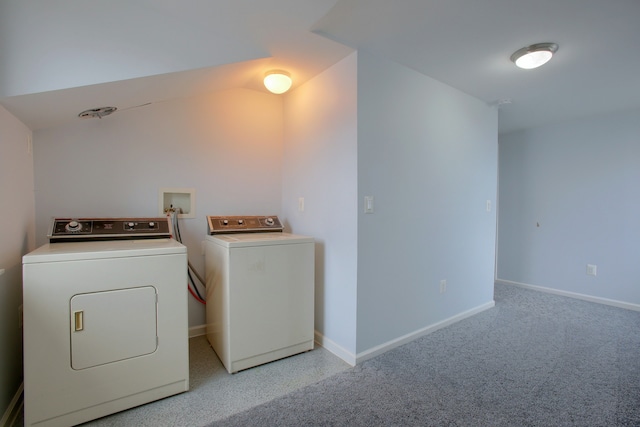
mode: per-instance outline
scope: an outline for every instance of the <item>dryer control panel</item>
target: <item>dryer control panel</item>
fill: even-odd
[[[162,218],[53,218],[51,228],[48,237],[51,243],[70,241],[84,241],[163,238],[171,237],[168,219]]]
[[[238,233],[239,232],[245,233],[252,232],[283,232],[283,227],[277,216],[274,215],[270,216],[207,216],[208,230],[208,234]]]

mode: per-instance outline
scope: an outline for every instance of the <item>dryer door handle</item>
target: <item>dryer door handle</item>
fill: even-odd
[[[76,311],[74,313],[75,332],[81,331],[84,329],[83,320],[83,311]]]

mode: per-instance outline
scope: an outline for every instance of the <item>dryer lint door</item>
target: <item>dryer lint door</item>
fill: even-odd
[[[73,295],[70,301],[71,367],[75,370],[80,370],[141,356],[155,352],[157,348],[157,292],[153,286],[141,287]]]

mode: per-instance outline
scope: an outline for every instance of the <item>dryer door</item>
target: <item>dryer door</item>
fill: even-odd
[[[75,371],[153,353],[157,348],[157,292],[153,286],[142,287],[73,295],[70,301],[71,339],[71,366]]]

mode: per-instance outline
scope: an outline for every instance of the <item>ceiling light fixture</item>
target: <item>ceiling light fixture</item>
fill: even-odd
[[[554,43],[539,43],[519,49],[511,55],[511,59],[519,68],[528,69],[536,68],[544,64],[550,60],[553,55],[558,49],[558,45]]]
[[[287,72],[280,70],[273,70],[266,73],[264,79],[264,84],[267,89],[271,92],[275,94],[280,94],[284,93],[289,90],[292,84],[292,80],[290,76]]]

